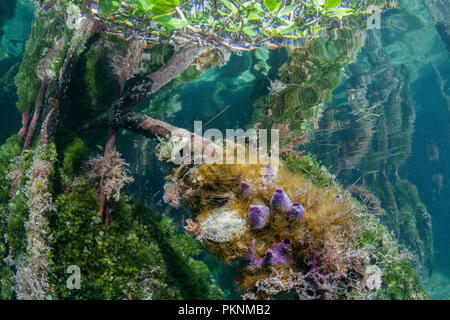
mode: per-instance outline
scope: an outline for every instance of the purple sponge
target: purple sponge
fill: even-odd
[[[261,205],[257,205],[259,206],[250,206],[250,210],[248,218],[248,222],[251,228],[255,230],[257,230],[262,229],[265,225],[267,221],[269,214],[269,208],[265,206]]]
[[[245,196],[250,196],[254,193],[253,192],[251,188],[247,183],[243,182],[242,181],[240,189],[242,194]]]
[[[273,209],[287,211],[292,205],[292,203],[288,196],[281,187],[280,189],[276,189],[276,190],[270,201],[270,205]]]
[[[289,210],[288,213],[291,218],[296,220],[299,222],[301,222],[304,218],[305,210],[303,206],[299,203],[294,203]]]
[[[287,263],[289,258],[290,258],[290,240],[286,239],[281,243],[276,246],[272,249],[267,250],[267,251],[264,258],[264,265],[268,266],[273,265],[285,264]]]
[[[281,243],[277,245],[272,249],[268,249],[263,257],[259,259],[255,258],[255,240],[252,238],[250,246],[250,253],[248,257],[249,265],[248,267],[252,269],[262,267],[268,267],[274,265],[286,264],[291,256],[290,249],[291,245],[289,239],[286,239]]]

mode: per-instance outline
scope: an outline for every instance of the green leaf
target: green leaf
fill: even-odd
[[[297,7],[298,9],[298,5],[288,5],[290,6],[286,6],[281,9],[278,14],[278,17],[280,17],[284,16],[289,15],[293,12],[294,12]]]
[[[257,11],[256,10],[252,10],[250,11],[249,12],[247,18],[250,21],[258,20],[261,19],[262,15]]]
[[[189,25],[190,24],[180,19],[169,17],[171,16],[165,16],[158,18],[151,20],[156,23],[167,27],[174,30],[183,28]]]
[[[236,8],[236,6],[234,4],[227,0],[221,0],[221,3],[225,5],[224,6],[234,14],[236,14],[238,12],[238,8]]]
[[[116,12],[120,7],[120,2],[119,2],[116,0],[99,0],[99,6],[100,12],[107,16],[108,16]]]
[[[278,26],[277,31],[284,36],[285,35],[287,35],[294,31],[296,26],[296,23],[291,23],[291,24],[284,26],[279,27]]]
[[[251,37],[255,37],[259,35],[258,34],[255,30],[255,27],[248,26],[243,28],[243,33]]]
[[[329,0],[325,3],[324,8],[325,9],[327,9],[334,8],[340,5],[341,1],[342,0]]]
[[[353,12],[354,11],[350,8],[333,8],[328,11],[328,16],[332,17],[343,18],[343,17],[351,15]]]
[[[136,7],[145,11],[149,11],[155,4],[152,2],[154,1],[142,0],[131,0],[130,3]]]
[[[175,10],[179,3],[179,0],[147,0],[147,2],[155,4],[152,10],[152,14],[159,15],[166,14]]]
[[[273,11],[277,8],[278,4],[279,3],[275,0],[264,0],[264,3],[266,7],[269,11]]]

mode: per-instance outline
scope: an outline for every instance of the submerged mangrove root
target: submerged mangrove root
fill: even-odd
[[[109,224],[109,213],[107,207],[107,201],[105,191],[105,174],[101,175],[100,188],[100,203],[99,214],[102,218],[106,210],[106,212],[105,223],[107,227]],[[108,130],[108,137],[105,149],[105,154],[104,159],[108,159],[112,154],[114,152],[114,148],[116,136],[116,131],[114,128],[110,127]]]
[[[125,185],[134,182],[133,178],[129,176],[128,166],[125,161],[121,159],[120,155],[113,146],[103,157],[98,157],[89,161],[88,166],[90,170],[88,175],[91,180],[101,184],[99,192],[100,196],[100,216],[105,215],[105,223],[107,227],[109,224],[109,210],[106,203],[113,198],[116,202],[120,200],[120,192]]]
[[[41,115],[41,112],[44,95],[48,85],[49,79],[45,77],[42,81],[41,86],[39,90],[36,102],[34,113],[28,128],[27,129],[27,133],[25,139],[24,146],[23,148],[25,151],[30,150],[36,128],[38,124],[39,119]]]
[[[48,150],[44,154],[36,153],[29,171],[29,182],[26,187],[27,203],[29,210],[29,219],[25,226],[27,233],[27,256],[19,257],[19,261],[15,278],[16,286],[15,291],[19,298],[27,300],[41,299],[47,299],[52,297],[52,290],[49,279],[49,274],[50,266],[49,255],[51,248],[52,235],[49,228],[48,215],[55,210],[53,203],[50,187],[51,185],[49,180],[56,157],[52,150]]]
[[[140,130],[149,134],[154,137],[166,138],[170,133],[167,123],[160,127],[154,123],[149,123],[148,119],[137,125],[141,128],[136,128],[135,116],[128,113],[134,107],[156,92],[183,72],[208,48],[196,45],[192,45],[181,49],[173,54],[169,61],[158,70],[146,76],[133,87],[124,91],[126,81],[139,71],[137,66],[139,61],[132,62],[142,55],[142,48],[131,43],[129,50],[125,50],[125,57],[116,58],[112,65],[119,75],[120,89],[120,96],[116,101],[113,107],[114,115],[104,117],[106,123],[108,123],[108,138],[105,150],[105,158],[111,153],[115,143],[115,136],[118,129],[122,127],[135,131]],[[106,210],[106,225],[109,225],[109,217],[107,207],[107,203],[102,185],[100,187],[100,206],[99,213],[101,217]],[[130,70],[130,63],[135,66]]]
[[[22,112],[22,126],[18,133],[19,138],[23,138],[27,135],[30,118],[30,114],[29,110]]]
[[[15,279],[16,287],[15,291],[20,299],[45,299],[52,298],[53,292],[49,280],[49,255],[51,248],[52,236],[49,228],[48,215],[55,210],[51,194],[51,177],[56,157],[53,143],[54,133],[56,129],[61,101],[70,79],[75,61],[79,56],[80,47],[84,46],[85,42],[97,29],[98,23],[86,21],[82,28],[76,30],[70,42],[69,48],[61,67],[58,76],[53,84],[50,96],[46,104],[49,110],[42,123],[39,142],[33,156],[33,161],[28,174],[28,183],[26,188],[27,204],[29,211],[29,219],[25,225],[27,233],[27,247],[26,256],[20,258]],[[37,124],[41,115],[44,94],[48,84],[49,80],[46,76],[42,81],[37,99],[33,119],[28,127],[23,151],[29,151]]]

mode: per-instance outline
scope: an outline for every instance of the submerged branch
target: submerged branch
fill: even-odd
[[[121,109],[128,111],[155,93],[186,70],[195,60],[197,58],[209,48],[205,46],[191,45],[182,48],[173,54],[173,55],[167,63],[157,71],[151,74],[146,77],[131,89],[125,92],[125,93],[118,101],[116,105],[116,109]]]
[[[214,156],[214,151],[219,148],[213,142],[179,127],[174,126],[170,124],[147,116],[139,113],[128,113],[121,119],[120,126],[125,129],[142,135],[146,137],[160,141],[162,140],[167,141],[171,140],[174,136],[179,137],[190,137],[191,142],[198,141],[197,145],[201,146],[202,150],[210,149],[212,153],[211,156]]]
[[[25,140],[23,150],[29,150],[31,147],[35,132],[39,119],[40,119],[42,106],[45,92],[46,92],[49,81],[50,80],[46,77],[42,80],[41,84],[36,101],[35,107],[34,114],[27,131]]]
[[[102,176],[100,184],[100,203],[99,214],[102,218],[105,212],[106,212],[105,223],[107,227],[109,224],[109,211],[107,207],[108,204],[104,186],[104,177]],[[112,154],[115,150],[115,146],[116,136],[117,131],[114,127],[110,126],[108,130],[108,137],[105,149],[105,156],[104,154],[105,159],[106,159],[112,155]]]
[[[97,32],[99,30],[100,26],[98,22],[94,20],[87,20],[80,29],[76,30],[74,35],[71,41],[69,49],[61,67],[57,80],[54,85],[49,99],[50,110],[41,129],[41,139],[40,144],[41,146],[46,145],[51,138],[51,132],[56,122],[60,106],[60,103],[64,95],[65,90],[70,82],[73,72],[72,72],[77,60],[80,55],[81,47],[85,45],[90,36]]]
[[[22,113],[22,126],[19,132],[18,133],[19,136],[22,140],[26,135],[28,130],[30,118],[30,112],[31,111],[27,110]]]
[[[120,124],[123,128],[136,133],[141,134],[149,138],[154,139],[159,139],[169,140],[173,132],[179,128],[173,126],[168,123],[137,113],[127,113],[121,120]]]
[[[148,77],[153,83],[150,93],[151,94],[155,93],[165,85],[174,79],[189,67],[194,61],[197,58],[209,48],[205,46],[192,45],[183,48],[179,51],[175,53],[167,63],[157,71]]]

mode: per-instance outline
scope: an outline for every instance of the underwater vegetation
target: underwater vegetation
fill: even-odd
[[[130,1],[35,1],[35,15],[23,58],[14,78],[17,94],[16,108],[22,117],[22,127],[0,147],[0,298],[5,299],[225,299],[232,295],[221,277],[244,299],[427,299],[409,254],[402,251],[389,231],[398,224],[379,221],[371,204],[354,197],[314,157],[300,153],[296,145],[309,141],[311,128],[317,126],[325,102],[331,100],[333,90],[339,86],[344,69],[354,60],[364,41],[358,26],[364,25],[368,4],[388,7],[387,1],[327,1],[319,4],[309,1],[260,1],[248,7],[239,1],[221,1],[215,18],[211,6],[193,1],[155,3]],[[283,51],[278,54],[286,60],[279,66],[268,62],[271,53],[266,49],[245,54],[258,78],[273,77],[251,97],[259,97],[250,110],[254,117],[248,125],[257,128],[281,128],[283,157],[279,163],[174,165],[173,158],[196,135],[167,121],[178,111],[177,95],[185,86],[198,80],[210,69],[224,67],[235,57],[230,52],[252,50],[263,45]],[[423,261],[431,247],[427,214],[412,186],[399,179],[394,181],[398,211],[422,212],[424,230],[415,239]],[[128,191],[162,177],[157,161],[163,165],[165,179],[163,200],[171,207],[163,210],[140,190],[132,193]],[[71,290],[67,285],[68,269],[76,265],[81,271],[81,290]],[[398,88],[406,128],[410,123],[406,88]],[[283,48],[292,40],[304,44],[294,50]],[[416,225],[409,220],[407,232],[416,236]],[[332,31],[341,22],[352,30]],[[188,216],[185,234],[174,222],[183,223]],[[395,176],[397,160],[386,173]],[[180,215],[172,220],[163,211]],[[245,16],[244,28],[235,22]],[[137,163],[126,163],[132,153]],[[233,265],[234,275],[222,265]],[[206,149],[213,141],[203,141],[202,148]],[[225,91],[227,86],[223,84],[217,90]],[[204,248],[212,255],[205,258]],[[163,113],[167,118],[155,119]]]
[[[280,152],[285,155],[291,155],[295,153],[295,147],[308,141],[308,134],[317,126],[317,122],[320,117],[323,103],[330,100],[332,96],[332,92],[340,83],[344,68],[354,59],[356,54],[364,42],[364,35],[356,30],[339,30],[327,39],[315,39],[308,43],[304,49],[295,51],[290,55],[289,59],[278,71],[277,80],[272,81],[270,94],[256,102],[254,106],[254,118],[260,128],[270,128],[274,126],[280,130],[281,140]]]
[[[416,160],[411,158],[411,151],[417,125],[416,112],[418,108],[417,97],[420,92],[415,83],[431,64],[439,77],[436,67],[446,59],[435,48],[438,44],[439,36],[431,19],[424,20],[428,13],[426,8],[432,5],[428,1],[426,7],[418,1],[414,3],[400,3],[403,11],[393,10],[386,14],[384,31],[367,33],[366,46],[362,48],[356,60],[346,69],[346,78],[334,93],[333,101],[328,103],[323,112],[318,127],[306,150],[315,154],[326,165],[331,167],[338,179],[346,186],[352,194],[363,202],[371,203],[374,211],[380,219],[395,235],[399,242],[415,255],[415,267],[422,272],[433,273],[433,237],[430,212],[437,213],[430,201],[425,202],[424,192],[419,196],[416,172],[406,170]],[[424,156],[434,162],[439,156],[438,147],[434,144],[427,147]],[[426,39],[421,46],[413,47],[410,42],[414,39]],[[399,48],[409,48],[410,55],[406,56],[400,53]],[[441,137],[447,136],[445,131],[435,129],[434,132]],[[429,179],[440,185],[438,175],[432,180],[432,173]],[[423,170],[423,163],[418,163],[417,170]],[[439,206],[446,206],[446,201],[442,201]],[[379,201],[375,206],[373,199]],[[416,146],[416,150],[424,148]],[[435,204],[439,203],[435,197]]]
[[[187,235],[176,235],[169,219],[137,202],[129,195],[124,195],[109,209],[114,218],[108,229],[98,214],[99,200],[96,188],[91,176],[77,176],[82,170],[83,154],[86,160],[87,152],[86,147],[81,140],[75,139],[62,154],[63,158],[51,174],[54,182],[48,187],[59,192],[48,193],[39,179],[47,174],[46,169],[51,168],[45,163],[52,155],[48,153],[38,160],[28,157],[22,172],[16,171],[18,187],[24,186],[17,191],[7,206],[2,206],[2,220],[9,223],[2,225],[2,234],[8,237],[9,250],[2,246],[2,255],[8,256],[9,266],[2,265],[2,280],[1,293],[3,299],[17,298],[24,299],[46,299],[55,296],[60,298],[81,299],[218,299],[223,297],[221,290],[214,285],[208,270],[202,262],[191,259],[200,252],[198,247]],[[14,136],[1,148],[2,176],[12,179],[12,175],[2,174],[11,167],[21,151],[18,137]],[[66,286],[66,270],[68,265],[78,265],[83,271],[83,290],[69,290]],[[31,220],[31,214],[48,209],[48,219]],[[2,182],[2,202],[6,203],[5,199],[10,191],[10,185],[6,180]],[[41,239],[51,229],[51,239],[45,238],[51,245],[51,251]],[[120,173],[123,169],[120,162],[112,165],[111,170]],[[30,256],[27,251],[32,245],[36,251]],[[39,197],[40,202],[30,202]],[[32,266],[29,261],[34,258]],[[23,168],[14,165],[19,170]]]
[[[234,284],[245,299],[295,298],[300,299],[420,299],[426,297],[415,273],[405,256],[399,253],[386,228],[380,225],[374,216],[339,185],[334,180],[325,170],[314,174],[304,174],[307,162],[290,158],[285,167],[282,163],[277,173],[270,165],[201,165],[192,168],[182,167],[169,176],[165,188],[165,201],[174,206],[187,205],[193,213],[193,220],[188,220],[186,229],[214,255],[219,257],[226,263],[241,260]],[[314,183],[315,179],[326,180],[324,184]]]

